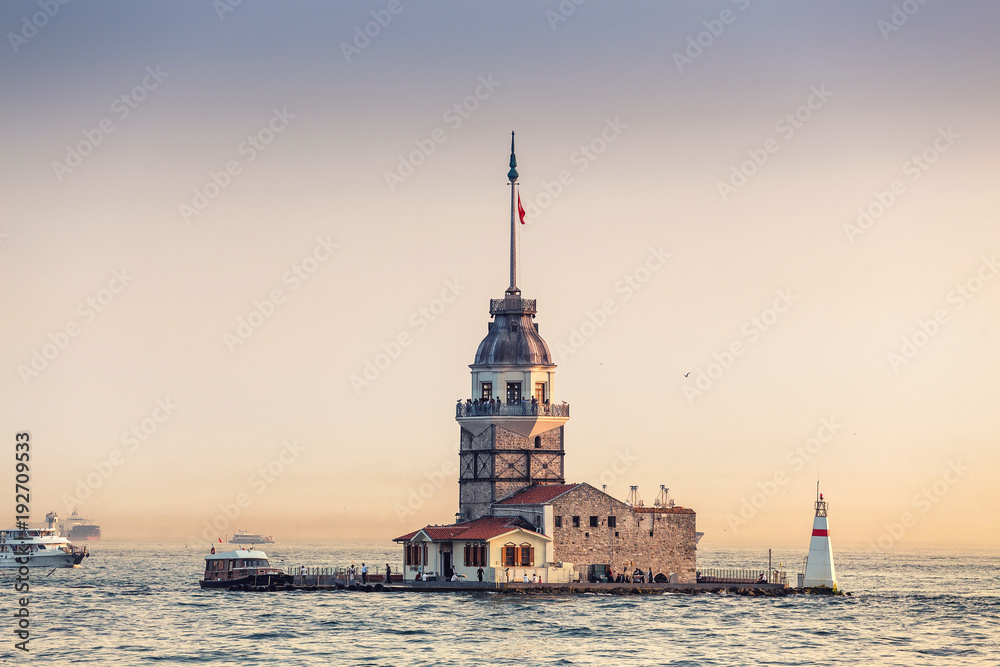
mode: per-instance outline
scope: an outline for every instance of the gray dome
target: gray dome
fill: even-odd
[[[510,299],[501,299],[491,301],[491,313],[495,316],[489,327],[489,331],[478,347],[473,366],[491,366],[498,365],[521,366],[553,366],[549,348],[539,334],[532,318],[534,311],[534,300]]]

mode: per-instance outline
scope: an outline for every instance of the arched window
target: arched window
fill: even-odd
[[[534,439],[534,447],[537,448],[541,448],[541,440],[540,436],[536,436]]]

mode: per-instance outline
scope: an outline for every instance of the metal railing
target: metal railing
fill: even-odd
[[[767,570],[761,570],[730,568],[711,568],[698,570],[696,574],[696,582],[701,583],[749,584],[774,583],[779,583],[776,581],[769,581]]]
[[[332,586],[338,584],[361,584],[363,578],[359,566],[355,566],[355,573],[352,579],[349,567],[325,566],[295,566],[290,571],[295,585],[305,585]],[[379,566],[373,566],[369,568],[368,579],[369,584],[385,583],[385,571]],[[392,564],[392,579],[397,582],[401,579],[403,571],[403,564]]]
[[[490,299],[490,314],[521,313],[532,314],[536,313],[536,299],[504,298],[502,299]]]
[[[569,417],[569,403],[551,404],[525,402],[512,404],[494,403],[475,403],[468,401],[464,403],[459,402],[456,406],[456,418],[467,417],[496,416],[532,416]]]

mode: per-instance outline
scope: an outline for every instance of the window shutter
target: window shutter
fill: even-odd
[[[428,560],[428,547],[427,543],[423,543],[422,548],[422,564],[426,567]]]
[[[530,554],[530,566],[534,567],[535,563],[535,549],[532,545],[530,548],[529,546]]]
[[[470,544],[466,541],[464,551],[464,559],[463,564],[467,566],[471,564],[470,561]]]

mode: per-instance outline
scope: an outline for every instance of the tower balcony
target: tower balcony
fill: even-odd
[[[490,299],[490,311],[491,315],[506,314],[526,314],[533,315],[537,312],[535,299],[524,299],[516,297],[508,297],[501,299]]]
[[[490,426],[495,424],[526,437],[532,437],[563,425],[569,418],[569,404],[564,402],[559,404],[534,403],[530,402],[505,404],[501,403],[487,404],[476,404],[468,399],[465,403],[459,402],[456,406],[456,419],[464,429],[478,435]]]

